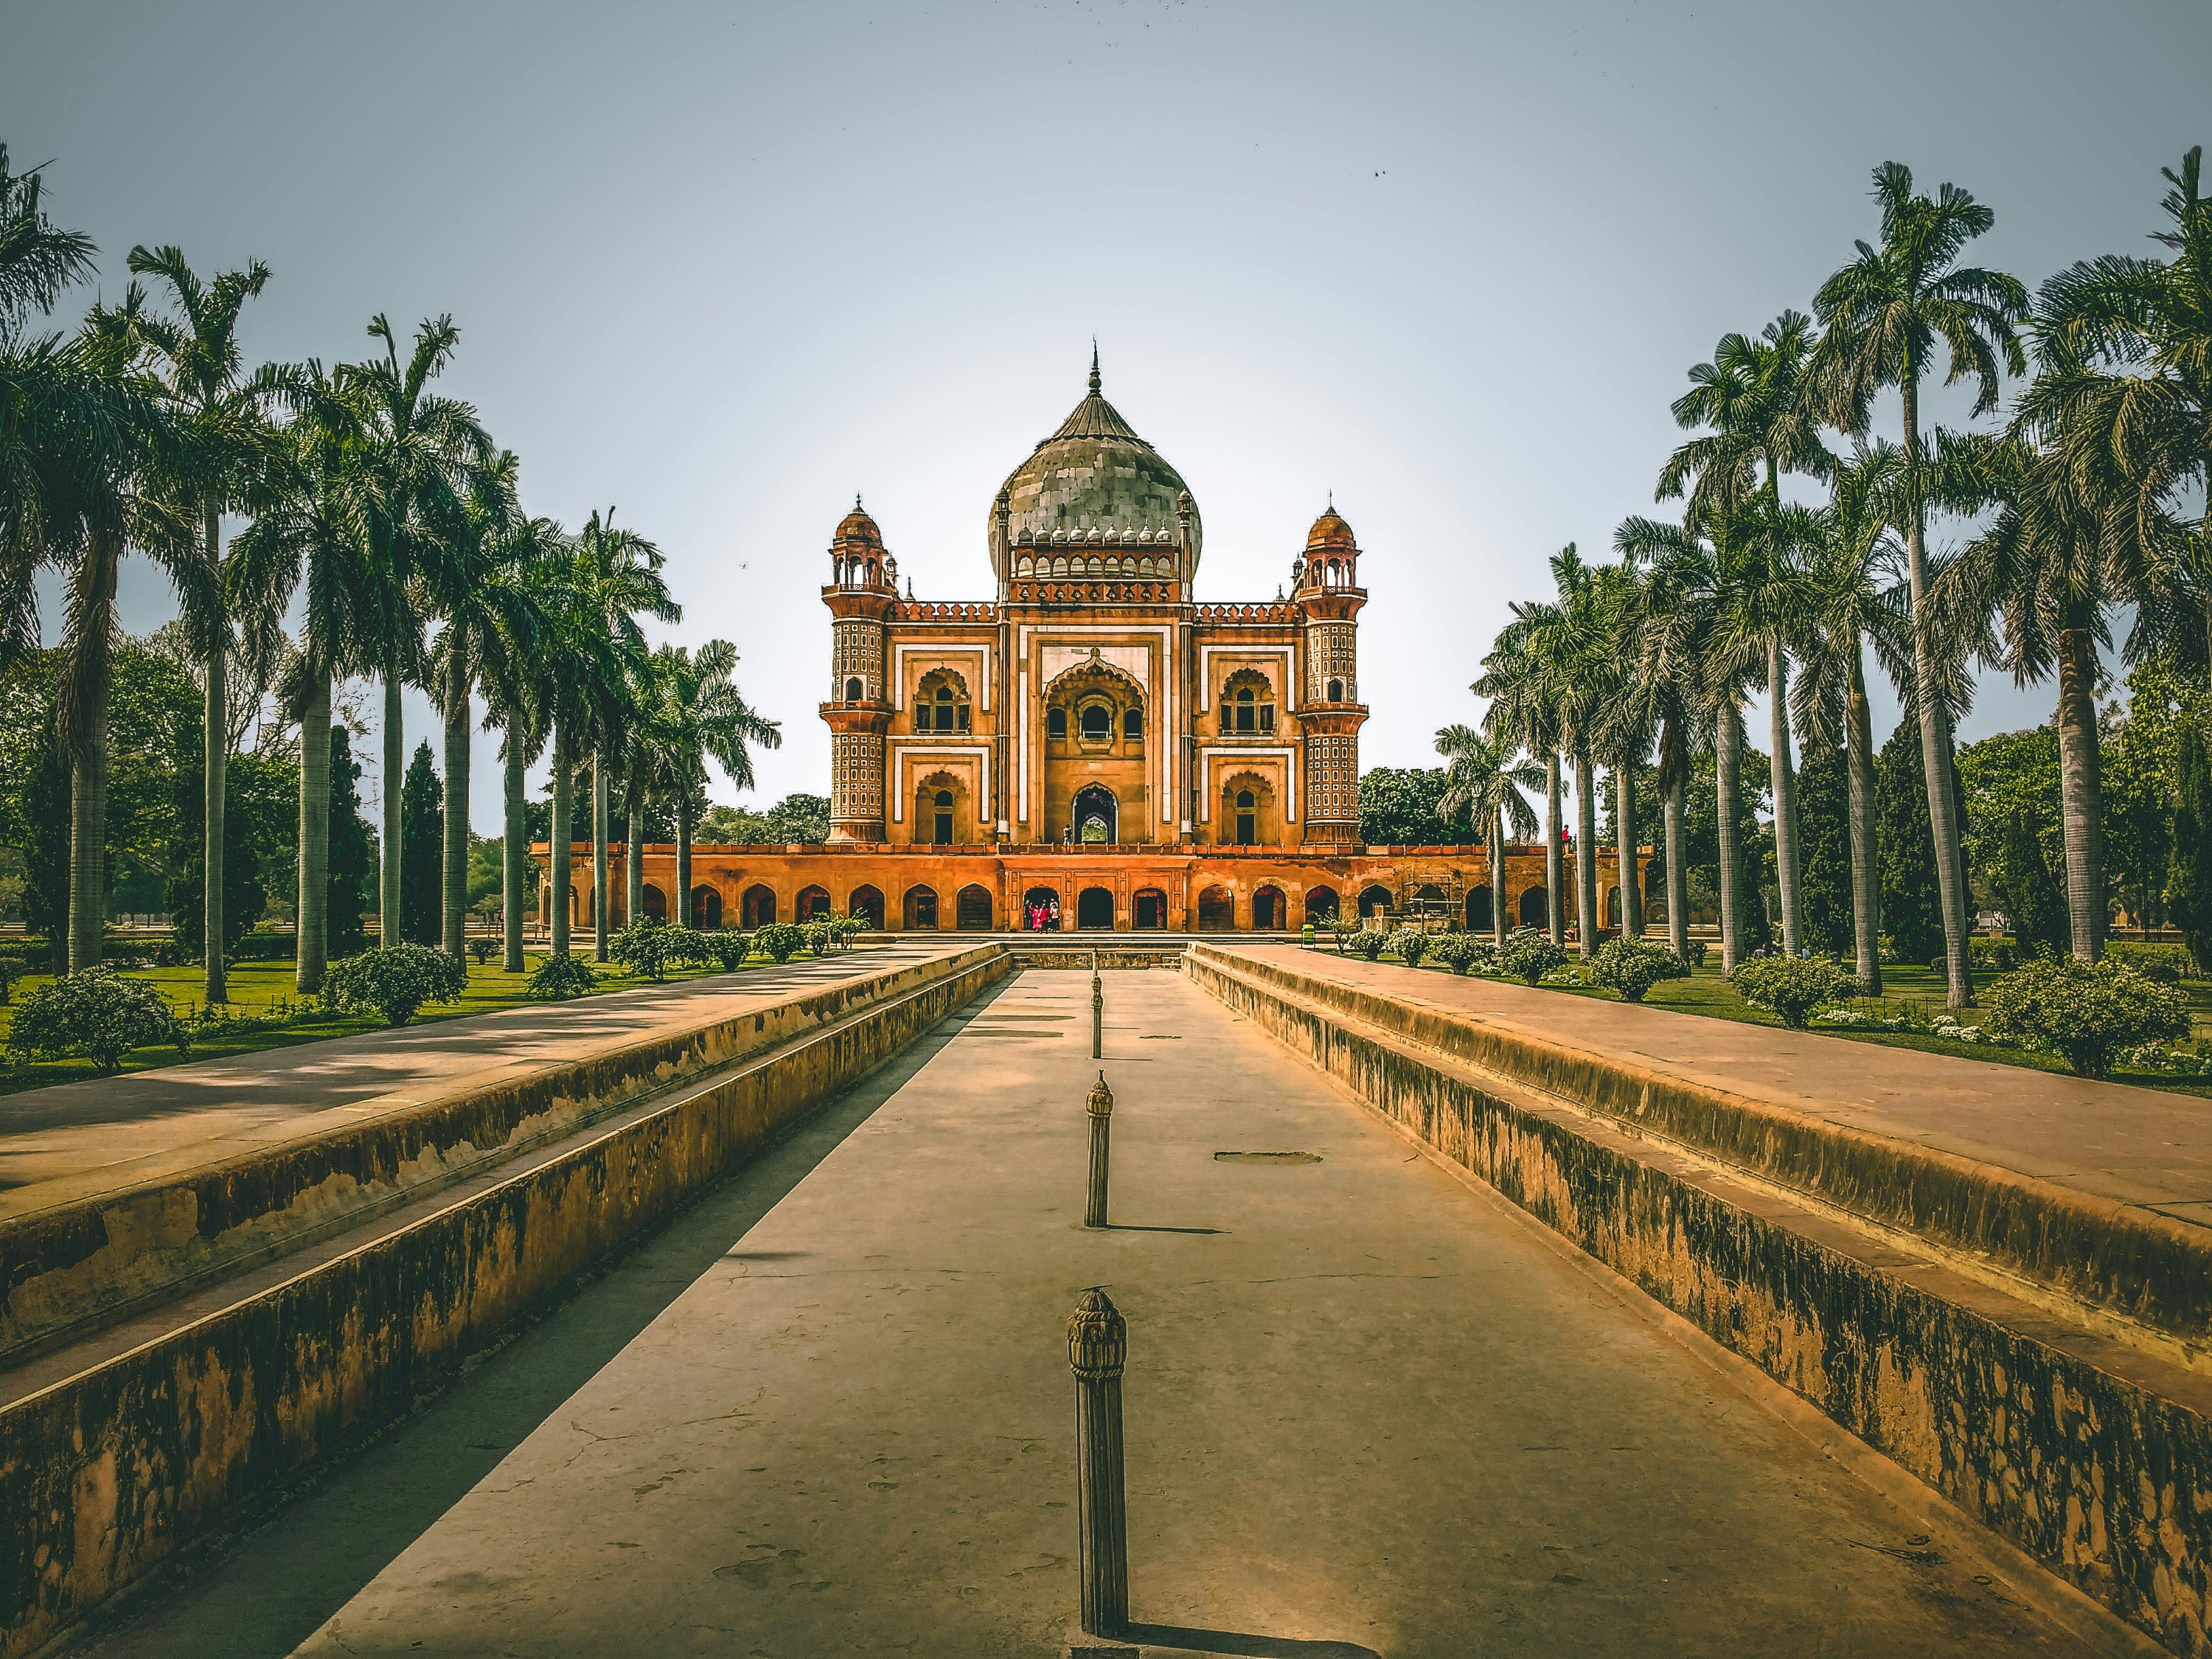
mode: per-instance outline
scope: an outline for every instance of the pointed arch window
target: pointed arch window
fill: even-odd
[[[934,837],[935,844],[944,846],[954,844],[954,795],[951,790],[940,789],[933,795]]]
[[[1253,790],[1240,790],[1236,796],[1236,830],[1237,844],[1242,846],[1255,846],[1257,842],[1257,802]]]

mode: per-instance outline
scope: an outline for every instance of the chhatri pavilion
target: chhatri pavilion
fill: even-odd
[[[1361,549],[1332,504],[1290,561],[1287,597],[1241,603],[1197,599],[1203,520],[1185,480],[1103,397],[1095,353],[1086,395],[1012,472],[991,503],[986,529],[994,597],[971,600],[917,599],[900,592],[896,558],[859,500],[836,526],[827,550],[830,676],[820,715],[831,731],[830,838],[823,846],[696,845],[692,866],[692,923],[747,927],[828,914],[862,915],[888,930],[1285,931],[1352,910],[1419,908],[1489,927],[1493,882],[1486,847],[1369,848],[1358,842],[1359,732],[1367,717],[1357,671]],[[1541,846],[1509,848],[1505,884],[1510,923],[1542,923],[1547,906]],[[677,850],[665,843],[645,848],[645,911],[671,915]],[[589,919],[590,848],[580,843],[571,861],[576,925]],[[612,857],[611,921],[625,923],[621,858]]]

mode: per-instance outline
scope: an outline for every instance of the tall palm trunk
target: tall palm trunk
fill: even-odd
[[[504,971],[519,974],[524,970],[524,914],[526,863],[528,857],[526,806],[526,764],[518,722],[510,722],[506,734],[502,834],[502,905],[504,922]],[[552,848],[549,844],[549,873],[553,862]]]
[[[1883,994],[1879,952],[1880,929],[1876,779],[1869,712],[1863,670],[1855,640],[1848,696],[1846,746],[1855,942],[1857,981],[1862,995],[1875,997]]]
[[[225,906],[228,730],[227,639],[219,632],[205,662],[204,772],[204,920],[205,944],[203,998],[210,1006],[228,1001],[223,951],[227,940]],[[204,526],[206,556],[210,568],[219,574],[221,555],[219,515],[211,506],[205,511]]]
[[[1493,814],[1490,829],[1490,874],[1491,878],[1493,940],[1497,949],[1503,950],[1506,936],[1504,877],[1505,868],[1505,847],[1504,815],[1502,809]]]
[[[595,751],[592,767],[592,841],[594,961],[603,963],[608,962],[611,911],[609,842],[611,810],[610,781],[605,759]]]
[[[402,904],[402,790],[404,761],[401,678],[398,667],[387,664],[384,675],[384,706],[382,726],[383,770],[380,811],[382,843],[380,850],[380,947],[394,948],[403,941]]]
[[[625,828],[625,926],[634,926],[646,915],[643,895],[644,850],[644,823],[641,803],[630,805]]]
[[[103,960],[106,892],[105,818],[109,766],[109,709],[112,683],[112,647],[120,538],[103,532],[94,537],[78,574],[78,585],[70,605],[74,635],[70,654],[64,735],[72,761],[67,969],[75,973],[97,965]]]
[[[1773,801],[1778,881],[1780,890],[1784,952],[1795,957],[1801,948],[1800,866],[1788,702],[1788,660],[1778,636],[1768,640],[1768,682],[1771,706],[1771,779]]]
[[[446,785],[443,821],[443,904],[442,941],[446,951],[458,960],[465,960],[468,872],[470,849],[470,778],[471,753],[471,675],[465,634],[453,640],[448,654],[444,733]]]
[[[1688,955],[1688,895],[1683,836],[1684,782],[1678,771],[1669,777],[1663,796],[1665,855],[1668,890],[1668,916],[1670,950],[1686,962]]]
[[[1642,939],[1645,926],[1636,829],[1635,787],[1632,763],[1625,763],[1613,769],[1616,783],[1616,855],[1618,878],[1622,896],[1624,938]]]
[[[297,862],[295,988],[302,995],[319,994],[328,962],[328,879],[331,689],[327,672],[313,672],[301,715],[301,764]]]
[[[1723,971],[1730,974],[1741,960],[1741,875],[1742,856],[1738,821],[1741,797],[1741,732],[1735,708],[1725,703],[1719,708],[1716,738],[1717,824],[1719,864]]]
[[[1574,757],[1577,817],[1576,868],[1579,955],[1586,959],[1594,955],[1596,948],[1597,917],[1597,890],[1596,817],[1592,763],[1586,754],[1577,753]]]
[[[677,890],[675,909],[680,926],[690,927],[695,925],[691,901],[692,875],[692,843],[693,828],[690,805],[687,799],[678,808],[676,876]]]
[[[1547,915],[1549,935],[1554,945],[1564,945],[1565,919],[1563,906],[1564,867],[1561,769],[1559,754],[1555,748],[1547,754],[1547,841],[1546,858]]]
[[[2082,607],[2075,607],[2059,639],[2059,696],[2057,724],[2061,763],[2063,837],[2073,954],[2092,962],[2102,955],[2106,922],[2101,828],[2101,767],[2094,701],[2095,647]]]
[[[1948,723],[1932,690],[1936,683],[1935,658],[1927,625],[1927,585],[1924,544],[1924,513],[1917,498],[1911,504],[1905,527],[1912,647],[1927,791],[1946,940],[1948,988],[1948,1006],[1955,1008],[1973,1005],[1969,960],[1968,896],[1963,875],[1961,834],[1958,819],[1952,749]],[[1918,427],[1917,364],[1908,358],[1901,375],[1902,415],[1909,476],[1917,479],[1922,457]]]
[[[569,954],[571,941],[571,912],[574,875],[572,806],[574,768],[566,730],[556,724],[554,739],[547,883],[551,953],[557,957]]]

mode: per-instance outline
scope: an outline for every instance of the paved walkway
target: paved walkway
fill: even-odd
[[[1759,1401],[1780,1396],[1702,1351],[1508,1210],[1430,1162],[1325,1080],[1173,973],[1109,975],[1107,1070],[1115,1088],[1114,1231],[1082,1230],[1088,977],[1031,970],[1006,983],[864,1122],[299,1649],[307,1655],[878,1654],[1037,1659],[1067,1638],[1076,1601],[1072,1403],[1063,1324],[1080,1288],[1105,1282],[1131,1322],[1127,1398],[1133,1609],[1147,1647],[1312,1659],[1583,1654],[1796,1656],[2141,1653],[2136,1638],[1990,1559],[1974,1529],[1893,1506]],[[1318,1161],[1222,1159],[1243,1152],[1309,1152]]]
[[[1809,1032],[1800,1032],[1436,971],[1419,971],[1287,945],[1239,946],[1239,953],[1462,1011],[1472,1023],[1512,1025],[1559,1042],[1617,1054],[1684,1078],[1790,1107],[1837,1125],[1948,1152],[2121,1205],[2142,1206],[2194,1225],[2212,1226],[2212,1100]]]
[[[315,1115],[384,1096],[447,1087],[469,1073],[543,1064],[574,1050],[626,1040],[676,1020],[703,1020],[787,1000],[795,994],[966,947],[916,941],[589,998],[506,1010],[106,1079],[94,1079],[0,1097],[0,1218],[32,1210],[87,1186],[125,1185],[149,1168],[289,1136]]]

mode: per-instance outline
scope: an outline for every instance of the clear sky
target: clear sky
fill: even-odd
[[[1321,5],[1002,1],[906,5],[9,3],[0,64],[0,133],[18,167],[47,161],[52,210],[97,240],[111,295],[131,244],[177,242],[202,270],[264,258],[276,275],[244,325],[255,359],[360,355],[368,316],[454,315],[462,344],[445,381],[521,459],[526,505],[572,524],[606,505],[662,546],[686,615],[672,637],[735,642],[744,690],[787,735],[759,764],[757,801],[826,787],[824,546],[857,489],[922,598],[988,598],[985,516],[999,482],[1079,399],[1096,334],[1109,397],[1188,479],[1207,526],[1201,599],[1271,598],[1330,489],[1365,550],[1364,764],[1427,764],[1434,728],[1479,712],[1466,687],[1511,601],[1547,589],[1546,557],[1568,540],[1601,555],[1680,435],[1667,408],[1719,336],[1799,307],[1875,226],[1868,174],[1886,158],[1971,189],[1997,214],[1976,257],[2035,283],[2078,256],[2148,249],[2164,166],[2211,135],[2212,9],[2198,0],[1857,0],[1856,4]],[[2046,718],[2053,690],[1985,682],[1967,737]],[[126,624],[143,631],[170,612],[158,580],[141,565],[125,579]],[[474,824],[497,833],[497,769],[477,769]],[[432,731],[427,704],[410,699],[410,736]]]

